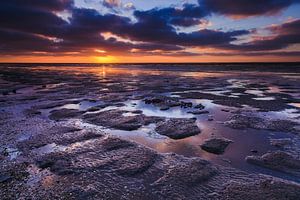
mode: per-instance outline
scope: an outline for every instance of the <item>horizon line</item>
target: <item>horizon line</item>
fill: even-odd
[[[123,62],[125,63],[119,62],[106,63],[88,62],[45,62],[0,62],[0,64],[98,64],[102,65],[113,64],[111,65],[118,64],[282,64],[300,64],[300,61],[292,61],[268,62],[261,62],[257,61],[259,62]]]

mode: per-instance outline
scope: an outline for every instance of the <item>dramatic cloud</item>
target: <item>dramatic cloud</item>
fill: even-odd
[[[152,18],[156,22],[159,20],[163,21],[163,22],[171,25],[182,26],[191,26],[195,25],[200,24],[200,19],[201,19],[209,14],[208,12],[201,7],[197,5],[191,4],[185,4],[184,3],[183,8],[172,8],[174,7],[159,9],[154,9],[146,11],[136,11],[135,10],[134,15],[139,21],[143,22],[148,21],[148,22],[152,21]]]
[[[233,16],[238,17],[245,17],[261,15],[268,15],[275,14],[282,10],[283,9],[288,7],[293,4],[298,3],[300,3],[300,0],[263,0],[265,1],[259,0],[199,0],[199,4],[204,7],[208,10],[212,12],[220,14]]]
[[[49,1],[33,0],[21,0],[23,1],[17,0],[10,0],[6,1],[4,0],[2,1],[1,2],[1,8],[4,9],[4,8],[9,9],[15,9],[17,8],[22,9],[20,8],[29,9],[38,10],[57,11],[62,10],[70,8],[73,4],[73,0],[53,0]]]
[[[56,0],[52,1],[26,0],[22,1],[13,0],[9,1],[0,1],[0,29],[11,29],[24,32],[37,34],[41,34],[55,36],[57,32],[59,32],[61,27],[67,23],[63,19],[54,14],[54,11],[58,11],[68,8],[72,5],[71,1],[62,0],[60,1]]]
[[[232,49],[242,51],[257,51],[276,50],[283,49],[293,44],[299,44],[300,42],[300,19],[296,20],[284,23],[280,25],[276,25],[266,28],[269,30],[273,32],[274,36],[270,37],[262,37],[248,43],[246,43],[238,45],[228,45],[228,49]]]
[[[166,7],[147,10],[137,10],[132,3],[124,4],[119,0],[105,0],[101,1],[105,7],[113,9],[127,9],[129,14],[123,15],[115,11],[105,14],[98,10],[79,7],[75,7],[73,0],[54,0],[50,1],[30,0],[11,0],[7,1],[0,1],[0,55],[51,54],[74,54],[78,55],[105,54],[129,55],[133,54],[146,55],[191,56],[202,55],[197,52],[187,50],[193,48],[210,48],[234,52],[231,54],[256,55],[256,52],[267,55],[267,51],[280,50],[299,43],[300,19],[291,20],[280,25],[275,25],[265,28],[271,35],[251,39],[251,30],[235,29],[224,31],[224,29],[208,29],[209,18],[214,12],[226,15],[235,15],[246,16],[271,14],[299,1],[273,1],[269,0],[260,7],[258,1],[245,1],[245,5],[235,0],[233,8],[230,8],[231,1],[222,0],[218,1],[199,0],[199,4],[184,4],[178,7]],[[249,37],[251,42],[243,43],[239,42],[240,37]]]
[[[153,9],[148,11],[135,11],[134,15],[137,19],[136,23],[131,23],[124,26],[120,25],[114,29],[115,33],[124,37],[132,39],[138,41],[145,41],[158,43],[163,44],[167,44],[187,46],[208,46],[212,45],[228,43],[236,40],[235,36],[246,34],[249,32],[246,30],[242,30],[225,32],[217,30],[201,30],[193,32],[187,33],[178,33],[174,26],[181,25],[186,25],[188,23],[193,25],[194,20],[200,20],[208,14],[205,11],[194,5],[186,4],[182,9],[170,8],[157,9]]]

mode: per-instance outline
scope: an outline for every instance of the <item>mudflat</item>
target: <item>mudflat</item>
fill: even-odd
[[[191,199],[300,199],[300,66],[289,64],[264,67],[257,64],[245,67],[238,65],[185,65],[102,65],[0,64],[0,199]]]

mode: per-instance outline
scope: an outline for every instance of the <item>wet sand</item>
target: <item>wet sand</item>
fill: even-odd
[[[3,199],[25,199],[29,197],[33,199],[243,199],[297,199],[300,195],[300,78],[299,67],[278,65],[272,68],[263,67],[258,73],[259,65],[247,66],[245,71],[242,66],[200,66],[194,65],[187,68],[183,65],[103,65],[95,66],[73,65],[69,66],[59,65],[4,65],[0,67],[0,188],[0,194]]]

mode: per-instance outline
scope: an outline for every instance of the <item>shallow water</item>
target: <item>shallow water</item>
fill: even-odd
[[[115,109],[130,111],[141,110],[145,116],[156,116],[170,118],[190,118],[197,117],[196,123],[202,132],[198,135],[178,140],[174,140],[159,134],[155,131],[156,124],[151,124],[134,131],[127,131],[98,127],[103,131],[119,137],[131,140],[149,147],[163,153],[174,153],[190,157],[201,157],[214,163],[226,166],[230,166],[253,173],[261,173],[275,176],[299,182],[299,179],[287,174],[267,169],[247,163],[244,159],[250,155],[262,155],[268,152],[281,149],[273,146],[269,143],[271,139],[276,139],[289,138],[293,140],[295,135],[288,133],[263,130],[256,130],[252,129],[240,130],[232,129],[223,125],[223,122],[229,117],[230,113],[228,110],[234,111],[235,109],[228,107],[215,104],[210,100],[198,99],[185,99],[186,102],[191,102],[195,105],[202,104],[209,113],[207,114],[196,115],[188,113],[193,108],[186,108],[174,107],[164,111],[151,104],[146,104],[141,100],[132,100],[124,102],[125,106],[118,107],[112,106],[107,107],[97,112],[100,112]],[[222,155],[217,155],[209,153],[201,149],[200,146],[205,140],[213,137],[224,137],[233,141]],[[298,114],[293,114],[292,110],[286,110],[281,112],[270,112],[258,113],[263,117],[268,117],[274,119],[286,119],[300,115]],[[88,125],[80,120],[76,122],[82,127]],[[130,113],[126,113],[123,115],[135,115]],[[213,118],[213,121],[208,121],[209,118]],[[258,153],[252,153],[253,149]],[[95,106],[92,103],[90,107]],[[248,107],[246,110],[252,109]]]
[[[263,118],[292,120],[300,123],[299,102],[286,103],[293,107],[277,111],[271,111],[259,112],[255,105],[245,105],[241,108],[221,105],[208,98],[184,98],[179,94],[194,92],[200,92],[204,94],[225,97],[232,97],[238,100],[243,96],[250,95],[252,99],[263,102],[276,101],[278,94],[288,94],[292,97],[299,97],[299,83],[297,74],[293,73],[263,72],[258,74],[254,72],[232,71],[221,72],[217,71],[199,71],[184,69],[177,70],[151,68],[115,66],[85,67],[52,66],[35,66],[27,70],[39,73],[51,72],[57,73],[62,77],[67,77],[65,81],[71,83],[51,83],[51,79],[44,89],[33,86],[22,89],[18,92],[22,94],[53,90],[55,94],[61,89],[76,85],[92,83],[93,91],[87,85],[80,98],[70,98],[74,100],[81,100],[79,104],[67,104],[53,108],[41,110],[43,117],[47,118],[51,111],[64,108],[85,111],[90,108],[98,105],[102,105],[116,96],[123,97],[112,102],[125,104],[118,106],[113,105],[92,113],[116,109],[131,111],[141,110],[145,116],[156,116],[168,118],[197,118],[196,122],[201,130],[201,134],[179,140],[173,140],[155,132],[155,124],[151,124],[134,131],[124,131],[99,127],[99,129],[111,134],[134,141],[154,149],[162,153],[175,153],[190,157],[200,157],[221,165],[230,166],[255,173],[263,173],[298,181],[295,177],[249,164],[245,161],[245,157],[251,155],[262,155],[270,151],[282,150],[270,144],[270,139],[289,138],[293,139],[298,136],[285,132],[275,132],[264,130],[257,130],[251,129],[239,130],[226,127],[223,123],[235,112],[252,112]],[[196,115],[189,113],[193,108],[172,107],[167,110],[161,110],[158,106],[151,104],[146,104],[143,100],[146,95],[160,95],[179,98],[183,101],[193,103],[193,107],[201,103],[209,113],[207,114]],[[214,155],[203,150],[199,147],[205,140],[213,137],[224,137],[234,141],[228,147],[223,155]],[[67,149],[52,143],[35,150],[37,154],[45,154],[57,151],[63,151]],[[284,86],[277,85],[283,81],[294,86],[293,93],[286,92]],[[20,137],[20,141],[30,139],[30,133],[24,133],[24,137]],[[82,127],[89,125],[77,119],[76,124]],[[262,88],[253,87],[249,88],[249,84],[262,84]],[[89,97],[96,101],[82,100]],[[132,113],[124,113],[125,116],[135,115]],[[243,90],[237,92],[232,90],[238,88]],[[108,95],[107,99],[101,99],[104,95]],[[254,149],[259,153],[251,153]]]

